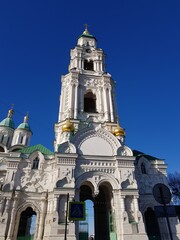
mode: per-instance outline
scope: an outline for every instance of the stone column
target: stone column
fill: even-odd
[[[120,191],[118,190],[114,190],[113,193],[114,210],[113,208],[114,215],[114,219],[115,229],[117,240],[121,240],[123,236],[123,221],[124,205],[124,197],[123,199],[121,195],[120,197]]]
[[[80,85],[79,90],[80,100],[79,98],[80,106],[80,112],[82,113],[84,111],[83,100],[83,92],[82,85]]]
[[[74,119],[77,119],[78,111],[78,84],[76,84],[75,87],[75,95],[74,99],[75,97],[74,102]]]
[[[8,231],[7,240],[11,240],[13,236],[14,230],[15,224],[16,226],[15,219],[15,215],[17,204],[17,199],[18,199],[16,195],[12,201],[13,201],[11,212],[10,222]]]
[[[138,222],[138,215],[139,209],[137,196],[135,196],[133,197],[134,209],[134,217],[136,222]]]
[[[110,88],[108,89],[109,97],[110,110],[111,122],[114,122],[114,118],[113,109],[112,99],[111,90]]]
[[[108,110],[107,101],[106,88],[103,89],[104,102],[103,100],[104,104],[104,110],[105,120],[108,121],[109,121],[109,115]]]
[[[45,221],[47,210],[47,202],[45,198],[41,203],[42,205],[42,207],[39,219],[39,223],[37,236],[37,240],[42,240],[43,238],[43,234],[45,225]]]
[[[62,103],[63,105],[64,91],[64,87],[62,87],[60,99],[60,103],[59,114],[59,121],[63,120],[62,119],[62,114],[63,108]]]
[[[72,116],[72,111],[73,113],[72,109],[73,111],[72,106],[72,104],[73,100],[72,102],[73,90],[73,84],[72,86],[70,82],[69,89],[69,97],[68,95],[69,99],[69,110],[68,108],[69,112],[70,117],[69,115],[70,119]]]

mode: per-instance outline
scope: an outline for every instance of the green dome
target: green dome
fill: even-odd
[[[79,38],[82,37],[94,38],[96,41],[96,38],[92,35],[90,34],[87,28],[87,25],[84,31],[79,37]]]
[[[18,129],[23,129],[29,131],[31,131],[31,129],[28,123],[26,122],[24,122],[20,124],[17,128]]]
[[[13,122],[12,118],[8,117],[6,118],[0,122],[0,126],[5,127],[9,127],[13,129],[15,128],[14,121]]]

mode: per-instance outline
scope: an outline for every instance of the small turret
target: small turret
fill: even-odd
[[[27,146],[29,145],[32,134],[32,132],[30,126],[28,122],[29,117],[28,114],[24,117],[24,119],[23,123],[20,124],[14,132],[14,134],[12,144],[13,146],[18,144]]]
[[[0,144],[7,147],[7,150],[11,145],[12,140],[13,136],[14,130],[15,127],[14,122],[12,118],[14,112],[13,105],[12,107],[8,112],[7,117],[0,122]]]

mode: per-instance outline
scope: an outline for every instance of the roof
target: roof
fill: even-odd
[[[23,129],[29,131],[31,131],[30,125],[27,123],[24,122],[20,124],[17,128],[19,129]]]
[[[13,129],[15,128],[14,121],[13,122],[12,118],[8,117],[6,118],[0,122],[0,126],[7,127],[9,127]]]
[[[19,150],[19,152],[27,154],[30,154],[36,151],[40,151],[42,154],[47,155],[51,155],[55,154],[48,149],[42,145],[40,144],[38,144],[36,145],[22,149],[23,150]]]
[[[81,34],[79,37],[79,38],[82,37],[94,38],[96,41],[96,39],[93,35],[89,34]]]
[[[159,159],[159,158],[146,154],[137,150],[133,150],[133,156],[134,156],[138,159],[143,156],[149,160],[155,160]]]

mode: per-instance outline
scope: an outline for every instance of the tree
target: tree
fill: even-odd
[[[173,173],[169,173],[168,176],[168,182],[172,192],[172,196],[173,198],[174,204],[180,204],[180,174],[179,172],[175,172]]]

